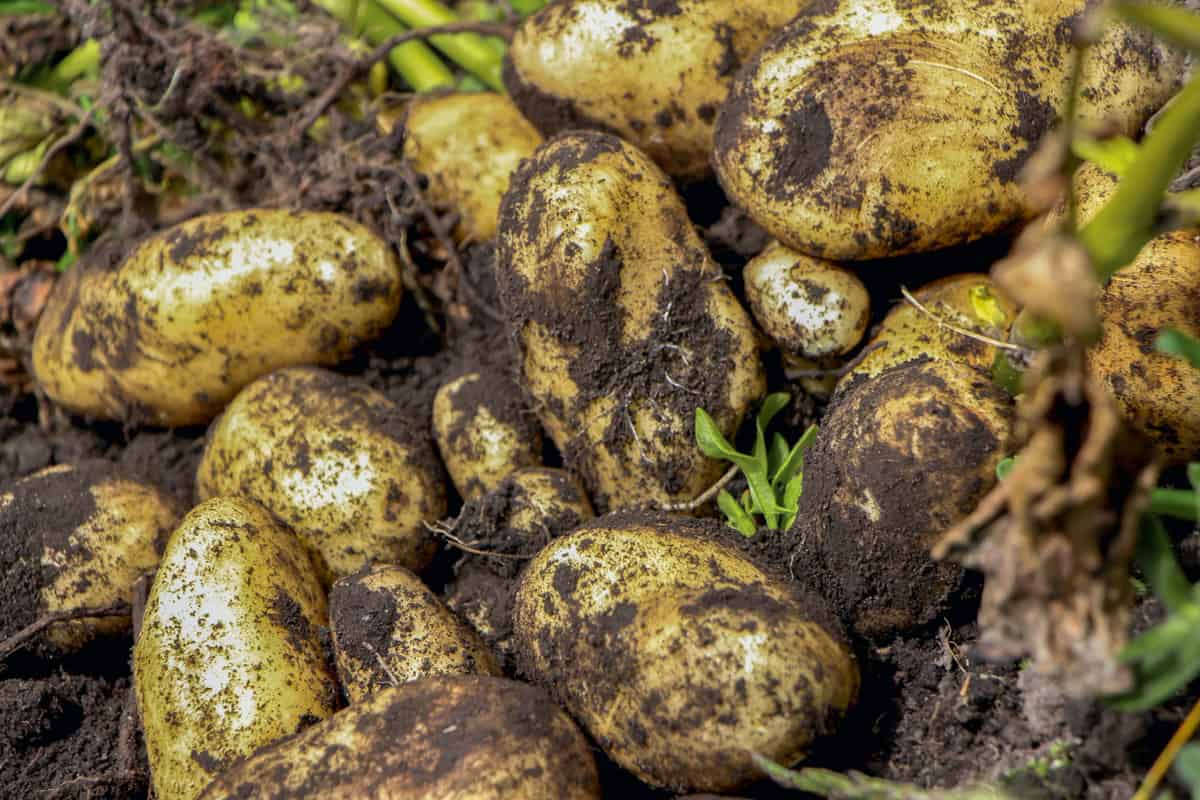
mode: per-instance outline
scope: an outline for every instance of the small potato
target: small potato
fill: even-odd
[[[487,646],[469,626],[456,617],[416,575],[402,567],[383,565],[364,569],[334,583],[329,598],[331,625],[338,675],[351,703],[357,703],[380,689],[435,675],[500,674],[496,660]]]
[[[399,269],[389,246],[367,229],[345,217],[328,213],[251,210],[200,216],[144,240],[115,271],[72,268],[57,285],[41,317],[33,344],[33,368],[38,382],[51,399],[72,411],[96,417],[172,426],[208,423],[246,383],[277,368],[298,364],[336,364],[357,345],[378,335],[396,317],[402,292]]]
[[[437,545],[423,525],[446,514],[444,479],[422,420],[407,418],[397,405],[362,383],[319,368],[295,367],[271,373],[246,387],[212,426],[197,473],[197,496],[203,499],[224,495],[239,495],[258,502],[291,527],[316,555],[325,582],[351,573],[370,561],[392,562],[418,571],[428,565]]]
[[[9,616],[0,623],[0,639],[8,637],[43,614],[102,608],[130,602],[134,583],[142,573],[155,569],[164,543],[180,517],[176,502],[155,487],[125,477],[108,461],[92,460],[80,464],[53,466],[19,481],[0,494],[0,586],[7,596],[24,598],[21,608],[28,613]],[[129,614],[55,622],[43,633],[43,642],[55,651],[75,651],[97,634],[116,634],[130,630]]]
[[[855,699],[859,683],[858,669],[819,601],[767,573],[733,549],[716,541],[719,522],[624,512],[600,518],[549,544],[522,573],[512,613],[522,672],[549,688],[614,761],[648,783],[678,791],[727,791],[762,777],[750,757],[752,751],[789,765],[800,759],[816,738],[830,732]]]
[[[191,800],[227,765],[265,745],[334,713],[338,693],[317,631],[327,623],[326,601],[317,573],[299,540],[258,505],[240,498],[216,498],[194,507],[171,536],[150,591],[141,631],[133,652],[134,680],[155,793],[160,799]]]
[[[695,408],[709,411],[724,434],[731,436],[754,401],[765,392],[765,378],[753,326],[697,234],[670,180],[640,151],[611,135],[578,131],[549,141],[518,169],[503,204],[496,271],[502,306],[518,348],[523,382],[535,401],[545,429],[601,509],[693,499],[719,477],[725,465],[701,455],[693,436]]]
[[[805,6],[805,0],[684,0],[656,3],[621,0],[564,0],[550,5],[526,20],[515,36],[506,59],[504,76],[506,87],[521,110],[546,136],[584,127],[614,133],[643,150],[669,174],[682,179],[700,179],[710,174],[709,156],[712,150],[714,117],[739,68],[773,33]]]
[[[297,798],[344,800],[372,798],[400,800],[599,800],[601,793],[595,764],[587,742],[572,721],[540,689],[501,678],[473,676],[438,676],[384,689],[300,734],[262,750],[218,777],[201,796],[202,800],[291,800]]]
[[[799,251],[831,260],[865,259],[931,250],[968,241],[1000,230],[1032,213],[1017,179],[1024,164],[1064,107],[1071,66],[1072,25],[1091,0],[1051,0],[1035,3],[996,3],[991,0],[921,3],[900,0],[829,0],[811,3],[759,51],[737,76],[717,118],[713,161],[725,192],[774,237]],[[1173,92],[1181,75],[1182,55],[1114,21],[1090,56],[1079,112],[1083,125],[1104,122],[1109,129],[1133,136]]]
[[[518,469],[541,464],[543,441],[540,426],[522,400],[519,388],[502,374],[490,371],[463,374],[440,387],[434,398],[433,413],[434,436],[446,468],[461,497],[467,501],[475,499],[496,487],[506,476]]]
[[[840,386],[805,459],[804,489],[791,535],[795,540],[792,562],[797,576],[814,582],[815,587],[848,617],[856,634],[882,638],[936,618],[961,581],[962,569],[956,564],[933,561],[928,551],[949,527],[967,515],[995,482],[995,466],[1008,453],[1013,401],[982,372],[958,362],[934,359],[909,361],[869,378],[860,377]]]
[[[856,275],[835,264],[810,257],[775,242],[745,265],[743,272],[746,293],[753,315],[765,333],[789,356],[816,359],[846,354],[861,341],[870,320],[870,299],[867,289]]]
[[[461,215],[460,234],[475,241],[493,239],[496,233],[500,203],[514,169],[542,143],[542,136],[521,114],[506,95],[487,92],[419,95],[410,102],[405,119],[404,155],[417,171],[428,178],[428,197],[434,204],[457,211]]]

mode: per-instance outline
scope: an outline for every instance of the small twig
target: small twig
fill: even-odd
[[[9,195],[0,205],[0,218],[8,213],[12,207],[22,200],[27,192],[39,178],[49,163],[57,154],[80,138],[90,125],[98,107],[93,105],[68,133],[58,139],[46,150],[35,169],[16,191]]]
[[[449,545],[462,551],[481,556],[515,560],[527,560],[533,558],[535,554],[511,554],[489,551],[474,547],[465,542],[453,532],[455,528],[439,522],[440,523],[424,523],[426,529],[445,539]]]
[[[918,311],[933,319],[938,325],[962,336],[982,342],[1001,349],[1018,352],[1024,352],[1024,347],[990,337],[955,325],[944,320],[919,302],[909,291],[906,287],[901,286],[900,290],[905,300],[915,307]]]
[[[96,776],[85,776],[72,779],[49,788],[41,790],[38,794],[42,797],[79,796],[75,790],[85,787],[107,786],[116,784],[133,783],[141,784],[145,783],[146,777],[143,773],[136,772],[119,772]],[[90,791],[85,796],[91,797]]]
[[[1187,742],[1191,740],[1200,725],[1200,700],[1198,700],[1152,765],[1141,785],[1133,797],[1133,800],[1150,800],[1180,751]]]
[[[6,639],[0,642],[0,660],[3,660],[26,645],[45,629],[56,623],[91,618],[129,616],[131,612],[130,605],[124,601],[102,608],[81,608],[47,613]]]
[[[817,369],[799,370],[785,369],[787,377],[791,379],[804,379],[811,378],[816,379],[828,377],[842,377],[860,365],[867,355],[874,351],[888,346],[886,341],[878,341],[872,343],[859,352],[854,358],[839,367],[828,369]]]
[[[659,507],[664,511],[671,512],[691,512],[707,503],[719,493],[736,475],[739,469],[735,464],[716,482],[693,500],[671,504],[663,504]]]
[[[389,680],[390,680],[393,687],[399,686],[403,683],[392,670],[381,655],[370,642],[363,641],[362,643],[374,656],[378,664]]]

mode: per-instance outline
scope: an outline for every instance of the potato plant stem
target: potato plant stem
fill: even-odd
[[[451,59],[495,90],[504,91],[501,77],[502,59],[483,37],[475,33],[431,36],[430,41]],[[436,26],[460,21],[456,13],[436,0],[378,0],[380,5],[408,26],[415,28]]]
[[[1156,514],[1193,522],[1198,521],[1198,506],[1195,492],[1191,490],[1179,489],[1157,488],[1151,494],[1149,512]]]
[[[1150,769],[1141,785],[1133,797],[1133,800],[1150,800],[1183,746],[1193,737],[1200,725],[1200,702],[1198,700]]]
[[[395,47],[388,53],[388,61],[399,76],[417,92],[426,92],[454,86],[454,75],[430,47],[419,41],[409,41]],[[375,0],[316,0],[318,5],[341,22],[350,31],[365,38],[371,45],[376,46],[405,31],[405,27],[380,6]]]

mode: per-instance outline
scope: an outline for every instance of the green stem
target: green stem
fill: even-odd
[[[471,33],[459,34],[443,34],[430,37],[431,43],[463,68],[480,78],[485,84],[498,91],[505,90],[501,76],[502,59],[484,37]],[[380,5],[407,25],[415,29],[452,23],[460,21],[458,15],[452,10],[436,0],[378,0]]]
[[[33,82],[38,88],[63,94],[67,93],[72,83],[78,78],[98,72],[101,52],[98,40],[88,39],[77,47],[50,70]]]
[[[454,86],[454,76],[433,50],[420,41],[410,41],[397,46],[389,52],[388,61],[397,74],[417,92],[426,92]],[[316,0],[317,4],[357,35],[360,35],[373,45],[377,45],[396,35],[404,32],[406,28],[373,0]]]
[[[1151,494],[1149,512],[1155,514],[1194,522],[1198,520],[1198,503],[1196,494],[1193,490],[1161,488],[1155,488]]]

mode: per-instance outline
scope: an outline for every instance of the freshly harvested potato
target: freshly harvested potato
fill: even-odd
[[[321,798],[325,800],[357,800],[364,797],[394,800],[599,800],[601,794],[595,763],[587,743],[575,724],[539,689],[502,678],[473,676],[438,676],[384,689],[296,736],[266,748],[219,776],[200,797],[204,800],[283,800],[293,798]]]
[[[567,0],[552,4],[527,19],[514,38],[505,63],[504,84],[523,113],[547,136],[582,127],[614,133],[643,150],[669,175],[689,180],[710,175],[714,117],[742,63],[806,4],[805,0],[685,0],[655,3],[620,0]]]
[[[1008,452],[1012,413],[1012,400],[983,372],[959,362],[936,359],[911,361],[840,386],[805,459],[804,489],[791,533],[795,540],[792,569],[848,615],[852,628],[861,636],[882,637],[934,620],[961,581],[962,570],[957,564],[933,561],[928,551],[949,527],[970,513],[994,483],[996,465]]]
[[[518,348],[523,380],[537,404],[542,423],[572,470],[580,474],[598,509],[693,499],[719,476],[725,466],[703,456],[693,441],[694,409],[704,407],[728,436],[766,387],[754,328],[694,229],[671,182],[644,154],[614,136],[580,131],[549,141],[518,169],[502,207],[497,268],[501,302]]]
[[[1047,0],[1035,3],[997,3],[987,0],[914,4],[900,0],[831,0],[810,3],[741,70],[717,118],[713,159],[717,174],[728,195],[774,236],[799,251],[834,260],[873,258],[945,247],[995,232],[1031,214],[1016,177],[1064,104],[1071,65],[1072,25],[1090,0]],[[1079,110],[1082,123],[1104,123],[1131,136],[1170,95],[1180,78],[1182,58],[1140,33],[1114,23],[1091,55]]]
[[[248,382],[275,369],[294,364],[335,364],[360,343],[378,335],[397,315],[402,291],[399,268],[386,242],[348,218],[329,213],[252,210],[203,215],[146,239],[114,271],[74,268],[60,280],[44,311],[33,342],[33,370],[40,385],[52,400],[75,412],[96,417],[174,426],[207,423]]]
[[[142,573],[155,569],[164,543],[181,515],[174,500],[153,486],[125,477],[108,461],[92,460],[79,464],[50,467],[17,482],[0,493],[0,585],[7,596],[23,598],[25,614],[10,615],[0,623],[0,640],[14,633],[44,614],[106,608],[131,601],[133,584]],[[98,634],[113,634],[130,630],[129,614],[58,621],[45,630],[41,641],[54,651],[74,651]]]
[[[541,464],[543,441],[540,426],[522,400],[519,389],[503,374],[490,371],[465,373],[441,386],[435,396],[433,407],[434,436],[444,463],[457,490],[464,500],[473,500],[493,489],[508,475],[520,468]]]
[[[238,495],[258,502],[291,527],[318,557],[318,565],[326,582],[351,573],[370,561],[392,562],[418,571],[429,564],[437,545],[423,525],[446,514],[445,481],[422,420],[408,418],[398,406],[363,383],[316,367],[291,367],[264,376],[243,389],[211,428],[197,474],[197,496],[203,499],[224,495]]]
[[[251,500],[224,497],[207,501],[194,508],[171,536],[150,591],[141,631],[133,652],[134,681],[156,796],[173,800],[191,800],[229,763],[333,713],[338,693],[317,632],[327,623],[326,599],[316,572],[299,539]]]
[[[404,155],[428,181],[428,197],[434,204],[455,210],[461,215],[460,229],[461,235],[476,241],[492,239],[496,232],[500,203],[514,169],[542,143],[542,137],[506,95],[490,92],[417,95],[409,104],[404,122]]]
[[[454,615],[414,573],[399,566],[379,565],[361,570],[336,582],[331,589],[329,600],[332,634],[338,675],[351,703],[358,703],[380,689],[435,675],[500,674],[496,660],[487,646],[469,626]]]
[[[799,253],[774,241],[761,253],[746,264],[743,271],[746,295],[755,319],[766,334],[789,356],[812,359],[826,358],[847,353],[861,341],[870,320],[870,299],[867,289],[855,274],[837,265]]]
[[[781,763],[794,764],[820,735],[828,734],[856,697],[859,680],[856,664],[819,603],[715,539],[719,522],[624,512],[602,517],[547,545],[523,571],[512,610],[521,672],[549,688],[613,760],[647,783],[677,791],[726,791],[761,777],[749,754],[755,751]]]

